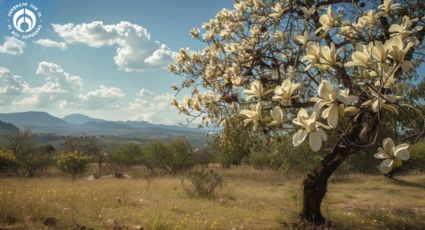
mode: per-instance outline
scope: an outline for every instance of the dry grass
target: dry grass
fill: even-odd
[[[293,221],[300,206],[300,186],[302,175],[285,176],[280,172],[266,170],[260,171],[241,167],[228,170],[220,170],[226,184],[218,190],[214,199],[189,198],[182,189],[180,178],[163,176],[151,179],[134,179],[130,180],[104,179],[93,181],[79,180],[75,182],[61,178],[42,178],[26,179],[6,178],[0,179],[0,227],[25,227],[31,229],[39,229],[48,228],[41,223],[50,216],[57,220],[57,227],[75,226],[77,224],[99,229],[107,228],[107,222],[113,219],[120,225],[132,226],[139,225],[147,229],[270,229],[292,228],[282,223]],[[328,195],[323,206],[323,211],[336,229],[425,229],[425,189],[413,186],[407,186],[393,183],[382,176],[351,175],[343,177],[333,178],[330,183]],[[425,184],[425,175],[403,177],[404,180]]]

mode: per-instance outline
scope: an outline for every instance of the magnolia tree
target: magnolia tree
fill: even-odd
[[[295,147],[307,140],[313,152],[327,152],[320,164],[303,181],[303,207],[301,213],[303,219],[319,224],[324,222],[320,207],[327,189],[327,180],[343,161],[362,148],[380,145],[375,157],[382,160],[378,168],[386,174],[395,166],[409,159],[409,145],[396,142],[412,142],[424,134],[424,123],[422,114],[415,106],[418,101],[406,100],[404,96],[409,89],[408,84],[414,82],[415,71],[421,63],[422,42],[424,35],[424,3],[420,0],[395,3],[391,0],[362,2],[358,0],[248,0],[235,2],[234,9],[224,9],[199,29],[192,29],[191,35],[207,45],[201,52],[181,48],[175,64],[169,66],[170,71],[184,78],[182,84],[173,86],[178,93],[186,87],[193,91],[181,101],[173,98],[172,103],[183,113],[202,120],[205,125],[217,124],[222,125],[234,117],[242,118],[244,125],[251,128],[253,132],[265,133],[272,138],[290,134]],[[408,131],[398,135],[404,139],[394,140],[390,137],[384,139],[383,144],[377,143],[380,125],[391,119],[400,119],[398,114],[402,112],[416,113],[417,121]]]

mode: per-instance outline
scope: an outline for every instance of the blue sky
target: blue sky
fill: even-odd
[[[96,117],[113,120],[145,120],[156,123],[177,123],[184,120],[169,104],[169,100],[173,93],[170,87],[172,83],[179,82],[179,78],[168,73],[164,67],[170,62],[180,47],[188,47],[199,50],[204,45],[191,38],[189,31],[194,27],[198,27],[211,18],[222,8],[229,8],[233,4],[231,0],[174,0],[136,1],[122,0],[118,1],[82,0],[39,0],[37,1],[0,1],[0,92],[2,112],[12,112],[34,110],[47,112],[60,117],[72,113],[82,113]],[[8,29],[8,12],[16,3],[27,2],[38,6],[42,14],[41,20],[42,30],[32,39],[18,39],[13,37]]]

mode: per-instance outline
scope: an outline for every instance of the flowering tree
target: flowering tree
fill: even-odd
[[[199,29],[194,29],[190,32],[194,38],[206,43],[206,48],[200,51],[181,49],[175,64],[169,66],[170,71],[185,78],[180,86],[173,86],[178,93],[184,88],[189,88],[193,91],[181,101],[173,99],[172,103],[183,113],[196,118],[201,118],[204,124],[223,124],[235,117],[241,117],[245,126],[252,127],[253,132],[266,133],[272,137],[289,134],[293,135],[293,143],[295,147],[307,140],[313,152],[323,151],[328,153],[304,181],[302,218],[318,224],[325,222],[320,210],[321,203],[326,192],[328,179],[341,163],[361,148],[374,146],[379,133],[379,126],[390,119],[401,119],[398,115],[403,110],[416,115],[415,124],[402,134],[404,141],[413,141],[424,134],[424,122],[422,113],[415,107],[417,100],[408,100],[404,97],[409,91],[408,83],[414,82],[415,71],[421,63],[422,42],[425,32],[421,29],[424,22],[424,4],[421,0],[395,3],[391,0],[362,2],[358,0],[237,0],[232,10],[224,9]],[[394,165],[409,158],[408,144],[396,145],[391,138],[387,138],[375,157],[383,160],[379,167],[383,173],[390,172]],[[329,138],[333,139],[334,146],[326,146]]]

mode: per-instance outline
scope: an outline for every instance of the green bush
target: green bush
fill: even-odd
[[[143,164],[144,157],[142,149],[138,144],[131,143],[127,143],[113,149],[112,150],[107,157],[108,162],[112,165],[116,172],[117,173],[119,173],[124,167],[127,171],[129,167],[139,164]]]
[[[402,167],[404,171],[411,172],[415,171],[418,172],[425,172],[425,142],[421,141],[413,145],[409,148],[411,156],[409,160],[405,162],[405,166]]]
[[[4,173],[8,174],[12,172],[17,168],[18,164],[18,163],[15,156],[12,152],[8,150],[3,149],[1,150],[0,151],[0,173]]]
[[[250,154],[248,160],[250,165],[257,169],[261,169],[270,168],[270,163],[271,161],[269,157],[269,153],[267,152],[259,151],[255,151],[251,153]]]
[[[193,151],[192,147],[188,141],[184,138],[175,138],[168,143],[164,143],[158,140],[152,141],[145,149],[146,153],[145,157],[145,165],[153,171],[153,168],[160,168],[165,170],[170,173],[175,174],[187,170],[193,166]]]
[[[62,153],[55,157],[56,164],[60,170],[67,174],[71,175],[74,181],[78,174],[85,172],[90,161],[90,158],[80,152],[76,151],[73,152],[63,153]]]
[[[321,158],[320,154],[313,154],[307,142],[295,148],[292,144],[292,138],[289,136],[283,136],[276,142],[262,147],[264,148],[260,151],[252,151],[249,156],[248,160],[250,165],[258,169],[270,168],[274,170],[281,169],[285,171],[301,171],[299,172],[310,171],[316,165],[320,162]]]
[[[191,196],[206,197],[213,197],[215,190],[223,184],[223,178],[217,173],[212,170],[209,170],[205,168],[200,169],[194,169],[187,173],[186,177],[182,181],[182,185],[184,190],[187,194]]]

